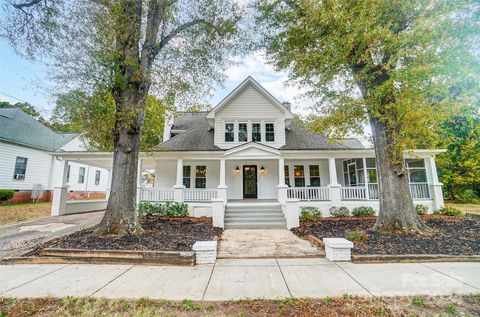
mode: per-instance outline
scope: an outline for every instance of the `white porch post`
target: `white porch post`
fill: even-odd
[[[279,203],[283,205],[286,204],[288,187],[285,183],[285,179],[284,166],[285,165],[284,158],[279,158],[278,161],[278,176],[279,178],[277,187],[278,193],[278,199]]]
[[[364,179],[366,195],[366,199],[368,200],[370,199],[369,194],[368,180],[368,176],[366,163],[366,159],[367,158],[363,157],[363,164],[364,170],[363,168],[364,174]]]
[[[136,205],[136,209],[138,213],[138,211],[139,205],[142,199],[141,195],[142,196],[143,195],[142,188],[143,179],[142,174],[143,167],[142,166],[143,160],[140,158],[139,157],[137,164],[137,186]]]
[[[342,185],[338,184],[337,177],[336,169],[335,158],[329,158],[329,176],[330,180],[329,189],[330,199],[333,206],[339,206],[341,201],[341,186]]]
[[[226,203],[227,199],[227,187],[225,177],[226,179],[225,168],[225,159],[221,158],[219,162],[220,167],[219,184],[217,187],[217,198],[219,199],[223,199]]]
[[[444,200],[442,188],[443,184],[439,182],[436,165],[434,156],[432,156],[428,159],[430,159],[430,163],[432,178],[432,187],[433,189],[431,193],[433,201],[433,209],[435,210],[440,209],[444,207]]]
[[[174,194],[174,201],[177,202],[183,202],[183,192],[184,188],[183,181],[183,159],[179,158],[180,159],[177,159],[176,183],[173,188]]]
[[[51,216],[57,216],[62,215],[66,213],[66,205],[68,192],[67,177],[68,164],[69,162],[68,160],[64,160],[64,163],[61,174],[62,176],[61,186],[53,186],[53,195],[51,211]]]

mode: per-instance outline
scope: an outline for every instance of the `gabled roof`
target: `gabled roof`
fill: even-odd
[[[353,149],[347,145],[343,145],[337,142],[333,142],[326,137],[320,134],[311,131],[307,129],[300,126],[294,122],[292,122],[288,130],[285,131],[286,144],[279,149],[284,150],[338,150]]]
[[[171,128],[171,130],[187,130],[199,125],[205,124],[205,117],[208,112],[207,111],[203,111],[201,112],[178,112],[174,115],[174,119],[173,124]]]
[[[58,133],[50,129],[16,107],[0,107],[0,140],[2,140],[14,143],[52,151],[58,150],[64,145],[78,136],[78,134],[70,133]]]
[[[272,103],[280,112],[285,114],[285,119],[291,119],[294,117],[290,110],[283,106],[281,102],[272,95],[261,85],[260,85],[253,77],[249,76],[241,83],[211,110],[206,115],[207,119],[212,119],[215,117],[215,113],[222,109],[240,93],[247,87],[250,86],[257,90],[257,91]]]

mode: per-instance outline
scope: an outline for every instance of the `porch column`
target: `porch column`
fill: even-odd
[[[106,191],[106,195],[105,199],[108,200],[110,196],[111,187],[112,177],[112,169],[108,169],[107,172],[108,170],[108,177]]]
[[[174,201],[177,202],[183,202],[183,192],[184,188],[183,181],[183,159],[179,158],[180,159],[177,159],[176,183],[173,188],[174,194]]]
[[[364,170],[363,168],[364,174],[364,181],[365,185],[366,197],[367,200],[370,199],[369,196],[368,177],[366,162],[366,158],[364,157],[363,157],[363,164]]]
[[[329,158],[329,172],[330,184],[328,185],[329,189],[329,193],[331,202],[333,206],[339,206],[341,201],[341,186],[342,185],[338,184],[337,177],[336,169],[335,158]]]
[[[217,199],[222,199],[225,203],[227,199],[227,188],[225,178],[226,174],[225,173],[225,159],[221,158],[219,162],[220,167],[219,184],[217,187]]]
[[[430,164],[432,179],[432,191],[431,193],[433,201],[433,209],[435,210],[440,209],[444,207],[444,200],[442,188],[443,184],[439,182],[436,165],[434,156],[432,156],[428,159],[430,160]]]
[[[283,205],[286,204],[288,187],[285,183],[285,179],[284,166],[285,165],[284,158],[279,158],[278,161],[278,175],[279,179],[277,187],[278,193],[278,199],[279,203]]]
[[[143,179],[142,174],[143,167],[142,166],[143,160],[140,158],[138,158],[137,167],[137,186],[136,205],[136,211],[138,212],[139,205],[142,199],[141,195],[142,196],[143,195],[142,188]]]
[[[53,195],[51,211],[51,216],[57,216],[62,215],[66,213],[66,205],[68,193],[67,177],[67,173],[69,161],[68,160],[64,160],[61,172],[62,177],[61,184],[53,187]]]

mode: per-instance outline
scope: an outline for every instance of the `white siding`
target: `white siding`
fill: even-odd
[[[52,155],[48,152],[26,147],[3,142],[0,142],[0,188],[3,189],[26,190],[32,190],[34,184],[41,184],[45,190],[51,189],[49,182],[52,163]],[[16,158],[18,156],[28,158],[24,180],[13,180]]]
[[[258,176],[257,177],[258,199],[277,199],[278,171],[278,161],[268,160],[264,160],[262,161],[226,161],[226,185],[228,186],[227,193],[228,199],[243,199],[243,165],[257,165]],[[262,165],[265,169],[265,175],[260,175],[260,169]],[[239,175],[234,174],[237,166],[241,169]]]
[[[226,105],[215,114],[215,144],[221,148],[226,149],[237,146],[246,142],[238,142],[238,122],[247,123],[248,127],[248,141],[251,141],[251,123],[261,123],[262,143],[266,144],[275,148],[279,148],[285,144],[285,117],[283,113],[265,97],[261,94],[252,86],[248,86]],[[227,122],[235,123],[235,142],[225,142],[224,135],[224,127]],[[274,123],[275,133],[275,142],[265,142],[265,123]]]
[[[75,162],[69,162],[70,168],[70,175],[69,180],[67,183],[69,191],[106,191],[109,186],[109,174],[108,170]],[[63,171],[63,163],[55,166],[58,172],[54,173],[59,176],[57,176],[54,185],[57,185],[61,184],[61,175]],[[80,167],[85,167],[85,175],[83,183],[78,183]],[[95,184],[95,177],[96,171],[100,171],[100,181],[98,185]]]
[[[205,162],[183,160],[183,166],[191,166],[191,170],[190,179],[191,188],[195,188],[195,174],[196,166],[206,166],[206,183],[206,188],[216,188],[219,183],[219,161],[214,160],[204,161]],[[177,161],[157,161],[155,171],[155,188],[171,188],[175,185],[176,179]]]
[[[66,151],[86,151],[86,146],[84,140],[81,136],[77,136],[77,137],[73,139],[63,146],[62,145],[61,150]]]

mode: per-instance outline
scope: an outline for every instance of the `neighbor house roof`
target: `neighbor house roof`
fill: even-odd
[[[14,107],[0,107],[0,140],[34,147],[52,151],[60,149],[64,145],[78,136],[78,134],[70,133],[58,133],[50,129],[19,109]]]
[[[162,143],[153,150],[156,151],[224,151],[214,144],[214,130],[210,128],[206,116],[206,112],[193,113],[187,112],[180,112],[175,115],[172,129],[179,130],[187,130]],[[286,132],[286,144],[279,150],[334,150],[365,149],[359,141],[355,142],[351,140],[342,144],[338,142],[333,142],[326,137],[320,134],[312,132],[292,122]]]
[[[359,139],[355,138],[344,138],[340,143],[349,147],[353,148],[364,149],[365,147],[360,141]]]

